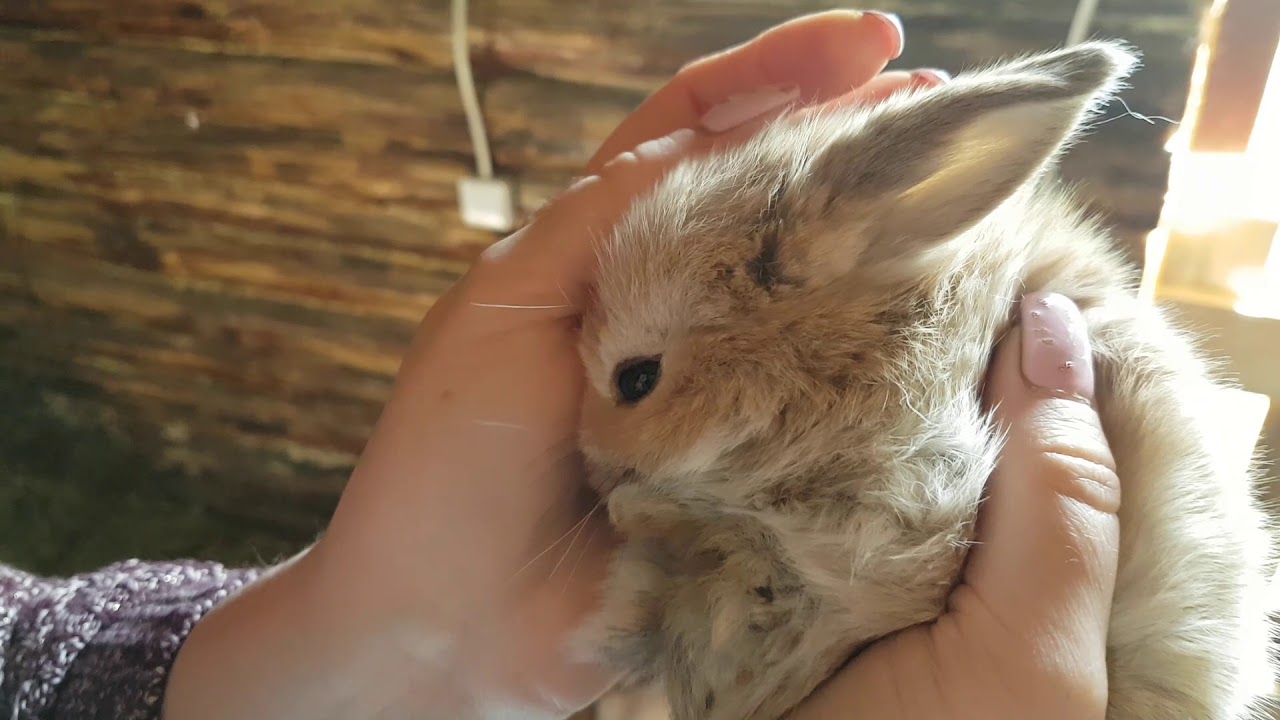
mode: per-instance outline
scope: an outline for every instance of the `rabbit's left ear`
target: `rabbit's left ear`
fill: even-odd
[[[856,133],[832,141],[810,165],[806,190],[810,212],[831,214],[860,229],[863,242],[858,260],[859,264],[926,248],[964,232],[990,213],[1044,168],[1080,129],[1091,110],[1112,93],[1137,62],[1135,54],[1116,43],[1090,42],[993,68],[920,93],[903,102],[890,101],[882,111],[876,111]]]

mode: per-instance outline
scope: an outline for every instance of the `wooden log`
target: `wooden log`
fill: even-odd
[[[390,386],[390,372],[369,371],[382,358],[396,359],[398,353],[336,345],[334,339],[290,328],[284,335],[260,322],[243,323],[230,316],[221,327],[198,319],[189,332],[158,329],[147,323],[33,303],[7,304],[0,318],[8,329],[8,345],[24,350],[21,355],[6,362],[7,370],[31,376],[68,376],[87,382],[109,397],[133,425],[154,429],[161,438],[150,448],[155,455],[196,472],[223,472],[234,459],[234,448],[257,451],[258,456],[272,455],[326,474],[330,480],[325,489],[298,483],[293,473],[256,472],[242,477],[246,485],[292,494],[330,493],[339,486],[360,450]]]
[[[156,201],[130,205],[80,196],[24,197],[16,226],[31,258],[38,258],[46,276],[56,281],[58,262],[89,257],[141,272],[159,273],[177,287],[193,286],[245,297],[266,299],[360,316],[393,318],[416,323],[431,301],[447,288],[467,266],[465,258],[450,258],[413,248],[386,247],[354,240],[344,243],[342,235],[268,226]],[[438,228],[437,236],[469,234],[460,227]]]
[[[429,61],[447,48],[445,2],[423,13],[415,3],[383,2],[356,10],[341,3],[314,10],[280,2],[210,6],[174,0],[117,3],[109,13],[77,0],[57,0],[7,11],[9,22],[42,29],[37,37],[73,37],[70,45],[55,43],[38,58],[20,58],[19,69],[68,54],[86,37],[144,44],[143,52],[132,55],[117,45],[82,58],[81,67],[48,72],[52,77],[91,77],[104,60],[118,64],[122,76],[143,78],[141,96],[153,91],[170,104],[168,121],[144,127],[140,143],[164,138],[192,118],[218,132],[218,121],[233,125],[223,131],[253,142],[253,128],[268,133],[273,118],[300,136],[297,114],[329,110],[329,131],[312,140],[331,146],[339,134],[358,144],[375,145],[401,127],[444,128],[428,140],[435,151],[468,152],[452,81],[444,75],[450,63]],[[657,2],[640,14],[621,4],[596,4],[587,12],[549,12],[542,1],[495,0],[472,9],[479,57],[495,53],[500,60],[482,68],[481,77],[499,165],[521,171],[549,160],[568,175],[640,97],[686,61],[749,37],[772,23],[819,5],[783,8],[765,3]],[[885,7],[902,13],[911,26],[911,41],[898,66],[930,65],[959,68],[1058,43],[1071,9],[1032,2],[966,3],[893,2]],[[1177,115],[1182,106],[1196,15],[1183,2],[1110,2],[1098,16],[1099,33],[1128,37],[1146,53],[1146,67],[1137,77],[1127,102],[1145,114]],[[213,98],[199,54],[216,51],[224,71],[216,75],[233,88],[248,89]],[[1158,152],[1159,140],[1133,145],[1120,132],[1127,123],[1115,123],[1094,141]],[[238,72],[227,54],[252,56],[271,65],[270,72],[252,64]],[[390,141],[395,151],[421,149],[423,138],[411,135]],[[444,117],[416,120],[405,108],[438,108]],[[520,82],[522,72],[569,81],[561,84]],[[609,101],[596,96],[601,86],[633,89]],[[177,78],[157,92],[153,67]],[[268,151],[257,155],[257,168],[275,166]],[[418,87],[415,72],[436,71],[436,77]],[[303,128],[324,128],[325,118],[306,117]],[[136,106],[140,98],[125,91],[120,95]],[[323,62],[281,63],[280,57]],[[434,49],[416,56],[406,46]],[[1145,204],[1159,206],[1154,192]],[[455,174],[443,186],[449,193]],[[362,108],[342,115],[341,108]]]
[[[275,70],[262,58],[222,59],[216,85],[202,72],[207,56],[182,50],[117,48],[66,41],[0,41],[0,68],[7,78],[0,119],[9,147],[0,149],[0,189],[53,185],[72,192],[93,193],[126,206],[148,203],[197,206],[312,233],[327,232],[351,242],[366,238],[384,242],[428,236],[430,251],[457,246],[439,228],[439,218],[453,218],[453,183],[467,171],[456,150],[465,145],[456,111],[439,99],[453,93],[451,81],[434,76],[417,85],[411,73],[387,70],[383,92],[370,91],[369,68],[341,66],[346,76],[299,63]],[[517,74],[494,84],[489,93],[492,120],[499,162],[543,175],[558,187],[640,98],[629,94],[587,93],[574,86]],[[1163,131],[1130,119],[1108,124],[1087,148],[1101,158],[1114,158],[1116,145],[1155,147],[1163,140]],[[1161,192],[1147,191],[1139,217],[1152,222],[1159,208]],[[466,260],[492,237],[482,233],[463,233]],[[574,122],[563,122],[561,107],[581,107]],[[1154,188],[1163,181],[1157,170],[1140,178]],[[1162,153],[1147,153],[1147,164],[1163,165]],[[544,200],[548,192],[524,195],[530,205]],[[1116,197],[1111,187],[1093,194],[1096,198]],[[274,96],[293,103],[268,102]],[[445,150],[423,150],[435,143]],[[444,105],[442,112],[421,110]]]
[[[308,4],[281,0],[48,0],[0,4],[0,380],[32,392],[28,409],[55,438],[124,436],[140,472],[172,485],[173,499],[216,513],[227,526],[270,543],[300,542],[321,526],[375,419],[415,323],[495,236],[463,227],[456,213],[454,183],[471,171],[471,151],[448,55],[448,4],[442,0],[335,0]],[[642,5],[598,0],[471,0],[473,54],[497,166],[520,181],[520,206],[531,211],[564,185],[616,124],[680,66],[802,12],[826,8],[816,0],[650,0]],[[893,67],[935,66],[955,70],[1061,43],[1074,8],[1047,0],[884,0],[879,6],[902,14],[908,29],[907,51]],[[1122,118],[1108,122],[1066,158],[1064,173],[1126,238],[1137,239],[1156,221],[1164,189],[1167,126]],[[1144,52],[1144,66],[1124,99],[1139,113],[1177,117],[1184,103],[1198,9],[1182,0],[1110,0],[1098,10],[1097,34],[1126,37]],[[35,444],[0,451],[45,473],[81,471],[42,464]],[[46,413],[45,389],[74,412]],[[189,538],[211,533],[209,524],[194,523]],[[210,552],[232,551],[211,539]]]
[[[144,275],[90,258],[67,259],[56,266],[56,272],[48,272],[40,262],[30,271],[29,286],[35,289],[33,300],[18,295],[28,289],[0,273],[0,291],[6,291],[4,307],[21,316],[34,305],[66,316],[68,323],[76,316],[101,318],[123,331],[153,332],[155,342],[192,343],[194,338],[205,344],[196,346],[201,352],[218,353],[219,360],[252,370],[254,363],[272,367],[277,361],[305,362],[308,357],[374,376],[388,377],[395,372],[399,357],[413,330],[413,324],[359,314],[345,314],[254,298],[246,298],[206,288],[173,285],[157,274]],[[289,350],[291,341],[297,343],[298,358],[276,358],[271,355]],[[281,372],[293,372],[286,366],[280,366]]]
[[[10,3],[0,7],[0,23],[48,35],[152,46],[181,46],[192,51],[443,70],[450,68],[448,2],[330,0],[322,4],[302,4],[279,0],[128,0],[107,5],[89,0],[48,0],[38,3]],[[476,0],[471,3],[471,39],[486,75],[508,67],[586,85],[649,90],[691,59],[743,41],[773,25],[804,13],[829,9],[831,4],[814,0],[774,3],[755,0],[649,0],[642,6],[619,2],[538,0]],[[875,7],[902,15],[911,27],[910,53],[982,58],[1043,48],[1064,38],[1075,7],[1070,4],[1030,0],[881,0]],[[1177,0],[1115,0],[1102,5],[1095,20],[1100,32],[1119,36],[1158,35],[1182,45],[1193,35],[1197,4]]]

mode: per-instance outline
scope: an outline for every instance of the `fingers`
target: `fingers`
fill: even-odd
[[[878,13],[850,11],[834,11],[805,16],[773,28],[746,43],[695,62],[682,69],[671,82],[648,98],[602,145],[586,168],[592,174],[611,158],[650,138],[661,137],[680,128],[693,127],[712,106],[730,97],[768,87],[793,88],[800,102],[819,102],[834,98],[868,82],[902,51],[904,41],[900,23],[894,17]]]
[[[708,133],[691,129],[681,129],[664,137],[645,142],[620,155],[594,175],[581,179],[547,206],[532,223],[487,249],[469,275],[468,280],[476,286],[501,292],[500,296],[478,298],[486,302],[546,308],[548,312],[568,317],[578,312],[595,266],[595,243],[609,234],[613,225],[635,198],[653,187],[677,161],[709,143]]]
[[[531,224],[487,249],[471,274],[485,278],[476,283],[501,289],[506,303],[543,307],[567,317],[578,312],[597,263],[595,243],[609,234],[618,219],[636,198],[654,187],[676,163],[692,155],[745,142],[767,121],[789,108],[789,97],[777,95],[769,97],[747,96],[722,106],[711,130],[705,122],[694,128],[682,128],[662,137],[642,143],[605,163],[597,174],[581,179],[546,207]]]
[[[849,94],[850,100],[866,104],[873,104],[884,100],[895,93],[910,87],[929,87],[947,82],[950,78],[949,74],[942,70],[930,69],[924,70],[884,72]]]
[[[977,607],[997,619],[1000,626],[1034,646],[1052,642],[1057,657],[1070,657],[1075,666],[1105,673],[1104,647],[1116,571],[1119,535],[1117,516],[1120,489],[1111,452],[1092,404],[1094,378],[1087,329],[1077,307],[1063,296],[1035,294],[1023,299],[1020,324],[998,349],[986,395],[1008,437],[979,522],[979,544],[964,577],[967,591],[981,600]],[[954,610],[967,613],[962,596]]]
[[[883,14],[839,11],[803,17],[775,28],[745,44],[687,66],[670,84],[654,95],[611,136],[587,168],[591,173],[547,206],[531,224],[488,249],[463,284],[479,288],[480,303],[538,308],[568,317],[577,312],[595,266],[594,242],[610,233],[612,226],[635,198],[653,187],[677,161],[694,153],[746,141],[762,122],[799,102],[875,102],[903,88],[935,85],[947,80],[941,71],[877,73],[902,50],[902,33],[897,19]],[[460,302],[452,296],[444,302]]]
[[[636,198],[654,187],[677,162],[696,154],[745,142],[767,121],[791,107],[786,96],[748,96],[720,106],[712,130],[704,122],[640,144],[605,163],[597,174],[581,179],[542,210],[532,223],[487,249],[465,282],[483,289],[481,301],[499,305],[545,308],[547,312],[567,317],[575,314],[580,308],[596,264],[595,243],[610,233],[614,224]],[[854,91],[827,103],[873,102],[907,86],[922,87],[939,84],[944,79],[933,73],[890,74],[867,85],[865,91]],[[501,296],[487,294],[499,290]]]

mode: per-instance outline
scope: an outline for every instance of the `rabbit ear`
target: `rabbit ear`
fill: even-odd
[[[858,229],[863,242],[858,263],[927,248],[967,230],[999,206],[1029,180],[1035,177],[1074,136],[1091,110],[1107,98],[1137,63],[1136,55],[1117,43],[1092,42],[1032,57],[956,79],[951,83],[887,105],[867,118],[861,129],[826,146],[809,166],[808,215]]]

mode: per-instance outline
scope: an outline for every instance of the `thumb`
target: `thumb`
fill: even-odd
[[[979,544],[963,579],[984,612],[992,614],[998,625],[1036,648],[1036,656],[1101,673],[1105,683],[1105,643],[1118,558],[1120,489],[1113,458],[1093,404],[1094,385],[1091,349],[1084,319],[1076,306],[1064,296],[1036,293],[1022,300],[1021,321],[997,350],[985,396],[1007,438],[979,522]]]

